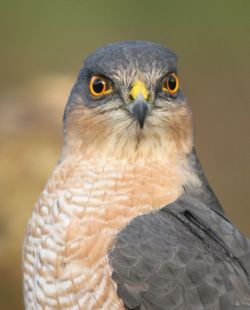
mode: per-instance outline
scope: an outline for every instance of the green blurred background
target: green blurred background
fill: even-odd
[[[0,174],[0,309],[22,309],[21,262],[21,247],[26,223],[36,200],[59,157],[62,143],[62,115],[65,103],[72,84],[86,55],[98,47],[110,42],[132,39],[148,40],[163,44],[175,50],[179,56],[179,64],[182,87],[193,109],[196,131],[196,143],[203,166],[211,184],[232,221],[245,233],[250,237],[249,181],[249,153],[250,110],[249,105],[250,61],[250,0],[202,1],[135,1],[65,0],[21,1],[0,1],[0,34],[1,38],[0,59]]]

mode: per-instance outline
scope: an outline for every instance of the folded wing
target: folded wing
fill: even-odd
[[[123,301],[127,309],[193,309],[250,309],[250,242],[221,214],[209,208],[197,198],[189,194],[185,194],[175,202],[163,208],[157,212],[141,216],[136,218],[120,232],[109,254],[109,260],[113,271],[112,276],[117,285],[117,293]]]

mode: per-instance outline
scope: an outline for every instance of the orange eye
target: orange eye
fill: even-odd
[[[97,97],[110,93],[112,91],[111,86],[111,84],[109,80],[103,77],[99,76],[93,76],[90,81],[89,84],[90,93],[94,96]]]
[[[168,92],[172,95],[176,94],[179,88],[179,80],[176,74],[175,73],[171,73],[167,75],[164,81],[164,83],[162,89],[167,92]]]

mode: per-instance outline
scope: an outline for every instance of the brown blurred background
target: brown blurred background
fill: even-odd
[[[24,1],[0,1],[0,34],[1,38],[0,59],[0,137],[1,141],[0,154],[0,309],[22,309],[21,262],[21,247],[26,223],[36,200],[59,157],[62,143],[62,114],[70,89],[85,56],[94,49],[110,42],[132,39],[149,40],[163,44],[175,50],[179,56],[179,64],[182,87],[193,109],[196,129],[196,145],[206,173],[211,184],[232,221],[246,234],[250,237],[249,178],[249,165],[250,97],[249,93],[250,73],[250,0],[202,1],[146,1],[84,0],[66,1],[62,0]]]

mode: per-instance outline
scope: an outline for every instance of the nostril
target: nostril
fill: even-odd
[[[130,93],[129,95],[129,100],[132,101],[135,99],[133,97]]]

